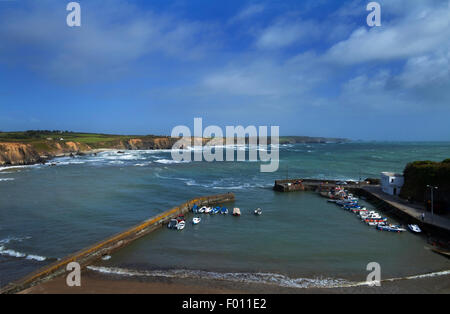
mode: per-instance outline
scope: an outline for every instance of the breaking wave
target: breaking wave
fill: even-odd
[[[0,182],[7,181],[12,181],[16,179],[12,178],[0,178]]]
[[[94,271],[106,274],[134,277],[155,277],[178,278],[183,279],[187,278],[194,279],[207,279],[246,283],[265,284],[274,285],[291,288],[324,288],[339,287],[347,283],[347,281],[343,279],[321,278],[291,278],[282,274],[270,273],[224,273],[196,270],[156,270],[148,271],[132,270],[123,268],[109,267],[88,266],[87,268]]]
[[[186,160],[180,161],[168,159],[159,159],[155,161],[155,162],[163,164],[175,164],[184,163],[188,163],[191,162]]]
[[[245,283],[264,284],[290,288],[341,288],[363,286],[370,286],[371,282],[352,282],[345,279],[321,277],[311,278],[292,278],[285,275],[274,273],[251,273],[229,272],[223,273],[198,270],[187,270],[183,269],[173,270],[135,270],[115,267],[87,266],[90,270],[105,274],[133,277],[160,277],[186,279],[209,279]],[[450,275],[450,270],[436,272],[382,280],[381,282],[389,282],[401,280],[410,280]]]
[[[14,241],[17,242],[21,242],[24,240],[31,239],[31,237],[7,237],[7,238],[0,240],[0,255],[19,258],[24,258],[28,260],[43,261],[47,260],[47,258],[46,257],[33,254],[28,254],[13,250],[14,249],[8,249],[5,245],[10,243]]]

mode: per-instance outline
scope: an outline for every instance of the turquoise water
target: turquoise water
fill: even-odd
[[[0,173],[0,286],[35,269],[133,225],[156,214],[196,196],[227,192],[235,192],[236,203],[224,205],[241,207],[242,217],[222,216],[205,216],[198,226],[187,225],[186,229],[179,232],[161,229],[114,254],[110,260],[98,264],[96,270],[107,272],[134,272],[148,276],[196,277],[255,282],[269,282],[294,287],[332,285],[345,281],[364,281],[367,274],[366,264],[373,261],[380,263],[383,277],[398,277],[449,270],[450,264],[448,260],[425,249],[425,238],[408,233],[396,234],[379,232],[363,224],[352,214],[342,210],[313,193],[303,192],[285,194],[274,192],[271,188],[275,179],[288,177],[332,178],[345,180],[379,176],[380,171],[402,171],[407,162],[415,160],[442,160],[450,156],[450,143],[349,143],[345,144],[310,144],[282,145],[280,149],[280,167],[277,173],[259,173],[259,162],[200,162],[178,163],[172,162],[169,151],[127,151],[123,154],[107,152],[94,156],[55,159],[56,166],[41,165],[13,168],[3,168]],[[250,211],[259,206],[264,211],[262,216],[256,218]]]

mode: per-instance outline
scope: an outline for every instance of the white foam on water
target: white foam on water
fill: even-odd
[[[181,161],[165,159],[159,159],[155,161],[155,162],[163,164],[173,164],[188,163],[192,161],[189,161],[185,160]]]
[[[158,270],[144,271],[113,267],[89,266],[87,268],[94,271],[106,274],[134,277],[154,277],[202,279],[211,279],[245,283],[265,284],[291,288],[341,288],[363,286],[372,286],[373,282],[353,282],[341,279],[321,277],[313,278],[291,278],[285,275],[273,273],[222,273],[198,270],[186,270],[182,269],[176,270]],[[394,278],[382,280],[381,282],[404,280],[409,280],[433,277],[450,275],[450,270],[398,278]]]
[[[28,254],[9,249],[5,247],[5,244],[8,244],[12,242],[21,242],[25,240],[31,239],[32,238],[28,236],[24,237],[15,237],[11,236],[0,240],[0,255],[13,257],[20,258],[25,258],[29,260],[43,261],[47,259],[46,257],[41,256],[32,254]]]
[[[24,241],[22,240],[27,240],[32,238],[29,236],[21,237],[17,237],[9,236],[5,238],[0,240],[0,244],[7,244],[13,241],[20,242]]]
[[[9,249],[4,246],[0,246],[0,255],[8,256],[12,257],[21,258],[26,258],[27,260],[44,261],[48,258],[41,256],[32,254],[28,254]]]
[[[5,248],[4,246],[0,246],[0,255],[4,255],[14,257],[18,257],[18,258],[27,256],[26,255],[26,254],[9,249]]]
[[[10,169],[16,169],[29,168],[38,166],[36,165],[18,165],[16,166],[10,166],[0,167],[0,172]]]
[[[45,261],[46,259],[47,258],[42,256],[36,255],[29,254],[31,255],[27,255],[26,259],[31,260],[41,261]]]
[[[151,161],[147,161],[149,162],[141,163],[134,164],[134,166],[137,166],[142,167],[150,165],[152,162]]]
[[[291,288],[325,288],[338,287],[348,282],[342,279],[322,278],[291,278],[281,274],[271,273],[223,273],[195,270],[161,270],[143,271],[112,267],[108,267],[88,266],[87,268],[91,270],[106,274],[134,277],[155,277],[178,278],[183,279],[187,278],[194,279],[210,279],[246,283],[265,284]]]
[[[12,178],[0,178],[0,182],[10,181],[14,181],[16,179]]]

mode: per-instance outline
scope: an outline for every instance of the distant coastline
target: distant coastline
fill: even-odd
[[[5,166],[27,165],[45,163],[56,157],[63,157],[79,155],[95,154],[103,151],[112,150],[149,150],[170,149],[179,138],[173,138],[168,136],[152,135],[116,135],[89,133],[77,133],[66,131],[27,131],[23,132],[0,132],[0,167]],[[349,142],[349,139],[337,138],[311,137],[302,136],[284,136],[280,138],[280,144],[285,144],[306,143],[310,144],[317,143],[336,143]],[[202,138],[203,144],[211,140],[210,138]],[[192,144],[187,142],[186,147]]]

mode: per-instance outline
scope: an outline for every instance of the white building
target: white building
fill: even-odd
[[[399,195],[402,187],[404,183],[404,178],[402,174],[400,174],[389,172],[382,172],[381,175],[381,185],[382,191],[388,194],[393,195]]]

